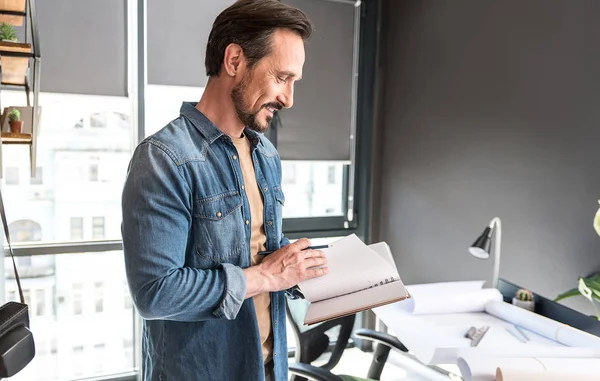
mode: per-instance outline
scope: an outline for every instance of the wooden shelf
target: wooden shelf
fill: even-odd
[[[24,85],[26,80],[27,70],[29,66],[29,58],[21,56],[11,56],[11,53],[31,53],[31,44],[27,43],[21,43],[4,41],[0,41],[0,63],[2,67],[2,84],[11,85]]]
[[[30,43],[26,43],[6,41],[0,41],[0,54],[4,52],[30,53],[31,53],[31,45]]]
[[[25,144],[30,145],[32,142],[32,134],[27,133],[17,134],[9,132],[2,132],[1,135],[2,144]]]
[[[25,0],[0,0],[0,11],[5,11],[19,13],[23,13],[23,15],[9,14],[0,14],[0,22],[4,22],[10,24],[14,26],[22,26],[24,17],[25,9]]]

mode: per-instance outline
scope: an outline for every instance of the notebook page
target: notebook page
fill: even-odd
[[[328,260],[327,266],[330,271],[324,276],[307,280],[298,284],[307,301],[313,302],[347,294],[372,287],[376,284],[386,283],[400,278],[395,267],[363,243],[356,235],[352,234],[332,243],[330,247],[323,250]]]

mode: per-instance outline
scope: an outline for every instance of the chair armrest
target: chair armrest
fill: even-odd
[[[355,330],[354,334],[357,338],[369,340],[377,343],[385,345],[393,349],[399,350],[403,352],[408,352],[408,350],[402,343],[398,338],[389,334],[383,332],[367,329],[362,328]]]
[[[327,370],[307,364],[301,363],[293,363],[289,365],[289,369],[290,373],[304,377],[308,378],[309,380],[320,381],[343,381],[343,379]]]

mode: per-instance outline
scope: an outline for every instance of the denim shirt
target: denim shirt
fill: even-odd
[[[179,381],[218,380],[264,380],[264,369],[258,324],[252,298],[244,299],[246,292],[246,279],[242,269],[251,266],[250,242],[251,226],[250,206],[244,191],[243,176],[234,143],[190,103],[183,103],[179,117],[155,134],[147,138],[136,148],[130,163],[122,197],[123,224],[122,229],[126,273],[133,301],[143,320],[143,380]],[[262,135],[246,130],[252,145],[252,154],[257,182],[264,196],[264,216],[267,250],[275,250],[290,242],[282,235],[282,207],[285,199],[281,187],[281,167],[280,158],[274,146]],[[271,297],[272,326],[274,338],[273,355],[276,381],[287,381],[287,359],[285,292],[272,292]]]

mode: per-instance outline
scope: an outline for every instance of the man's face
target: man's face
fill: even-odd
[[[292,107],[293,101],[293,83],[301,78],[304,61],[304,43],[301,37],[291,31],[282,29],[274,32],[272,36],[272,53],[260,60],[253,69],[246,71],[240,81],[232,90],[232,100],[238,116],[247,128],[259,132],[266,132],[275,111]]]

